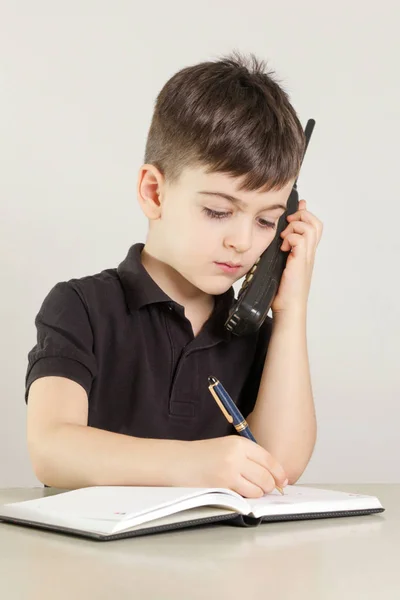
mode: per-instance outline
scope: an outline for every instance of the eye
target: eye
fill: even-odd
[[[221,212],[215,211],[206,207],[204,207],[204,211],[208,216],[212,218],[216,218],[220,219],[225,217],[229,215],[229,213],[227,212]]]
[[[261,219],[260,222],[261,227],[266,228],[276,229],[275,228],[276,226],[274,222],[267,221],[263,219]],[[261,223],[262,221],[262,225]]]
[[[228,212],[222,212],[213,210],[206,207],[204,207],[203,210],[210,218],[222,219],[227,217],[231,214]],[[274,222],[267,221],[264,219],[260,219],[259,224],[261,228],[266,228],[275,229],[276,226]]]

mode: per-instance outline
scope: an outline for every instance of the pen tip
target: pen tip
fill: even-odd
[[[209,376],[208,378],[208,382],[211,386],[211,384],[215,384],[217,381],[216,377],[212,376]]]

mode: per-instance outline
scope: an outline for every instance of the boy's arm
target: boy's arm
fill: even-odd
[[[289,483],[296,483],[309,462],[316,441],[316,423],[309,368],[306,334],[306,319],[308,298],[316,250],[322,234],[322,222],[307,210],[305,200],[300,200],[298,211],[287,218],[289,224],[281,235],[283,239],[281,250],[289,252],[287,262],[277,294],[272,305],[273,317],[272,331],[256,403],[253,411],[247,419],[258,443],[266,449],[280,462],[288,476]]]
[[[87,425],[88,409],[88,399],[86,391],[78,383],[63,377],[50,376],[37,379],[31,384],[28,399],[28,414],[27,431],[28,447],[35,474],[43,484],[66,489],[100,485],[207,487],[227,487],[246,497],[256,497],[273,490],[276,485],[283,486],[286,476],[280,464],[263,448],[244,438],[235,435],[189,442],[187,441],[138,438],[94,428]]]
[[[309,462],[316,441],[316,422],[309,367],[306,337],[306,315],[304,311],[290,313],[285,313],[274,316],[272,332],[255,407],[247,419],[250,427],[258,443],[265,448],[276,458],[283,467],[291,484],[297,481]]]
[[[35,474],[42,483],[59,488],[76,488],[97,485],[177,486],[188,487],[227,487],[247,497],[257,497],[274,489],[275,485],[283,486],[286,476],[281,466],[265,449],[245,439],[234,435],[209,440],[187,441],[139,438],[108,431],[88,426],[88,396],[97,371],[96,357],[93,352],[93,333],[86,304],[80,292],[67,282],[62,282],[54,287],[45,299],[35,321],[38,329],[37,344],[29,354],[25,396],[27,403],[27,433],[28,449]]]
[[[96,485],[173,485],[173,465],[179,465],[183,442],[168,440],[148,440],[115,433],[87,426],[88,408],[88,397],[83,387],[71,380],[61,377],[43,377],[32,383],[29,392],[27,414],[27,435],[28,449],[35,474],[41,482],[47,485],[62,488],[75,488]]]

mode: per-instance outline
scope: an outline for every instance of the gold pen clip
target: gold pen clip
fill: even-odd
[[[218,397],[214,389],[213,389],[216,384],[214,383],[209,386],[209,389],[214,398],[221,410],[224,415],[228,421],[229,423],[233,423],[233,418],[227,411]]]

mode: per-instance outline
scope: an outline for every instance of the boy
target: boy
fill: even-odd
[[[150,223],[145,244],[135,243],[119,266],[94,275],[57,284],[46,297],[36,318],[37,344],[29,353],[25,395],[28,405],[27,441],[35,475],[46,485],[69,488],[97,485],[140,485],[200,487],[228,487],[247,497],[256,497],[297,480],[308,463],[315,443],[316,428],[306,344],[306,309],[315,252],[323,226],[307,209],[303,199],[282,235],[282,250],[291,250],[282,281],[272,307],[273,319],[268,318],[257,333],[241,337],[234,336],[223,327],[233,299],[233,283],[245,275],[275,236],[274,230],[298,173],[304,149],[304,131],[287,96],[257,58],[248,63],[236,53],[228,58],[184,68],[168,80],[157,99],[137,184],[138,200]],[[219,378],[246,417],[258,443],[238,436],[224,418],[208,390],[208,375]]]

